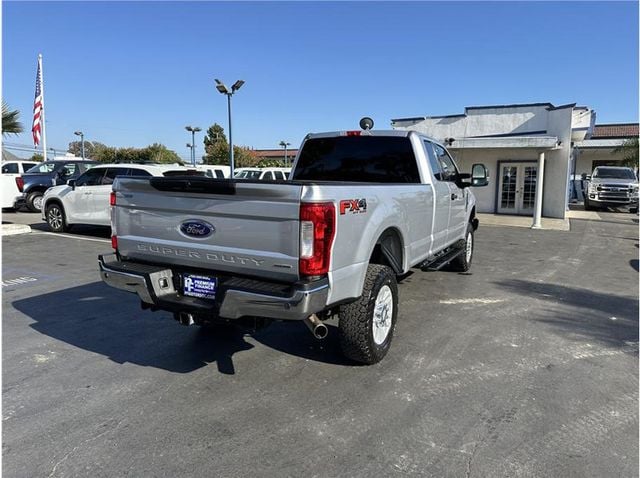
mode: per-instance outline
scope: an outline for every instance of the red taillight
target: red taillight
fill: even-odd
[[[114,250],[117,250],[118,247],[118,243],[117,236],[112,236],[111,239],[111,245]]]
[[[24,179],[21,177],[16,177],[15,179],[17,187],[19,191],[19,192],[23,192],[24,186]]]
[[[110,206],[115,206],[116,204],[116,196],[115,192],[111,192],[110,195]]]
[[[346,134],[348,136],[359,136],[361,135],[361,131],[355,130],[353,131],[347,131]]]
[[[302,276],[314,276],[327,274],[329,269],[332,245],[335,235],[335,206],[331,203],[302,203],[300,209],[300,254],[299,271]]]

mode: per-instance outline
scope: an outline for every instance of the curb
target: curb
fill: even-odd
[[[15,224],[1,224],[1,235],[3,236],[23,234],[31,232],[31,227],[27,225]]]

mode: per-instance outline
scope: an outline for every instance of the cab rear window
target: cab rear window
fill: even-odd
[[[404,137],[367,136],[366,135],[323,138],[313,138],[306,141],[300,154],[292,179],[299,180],[364,182],[385,183],[419,183],[420,179],[415,156],[409,138]]]

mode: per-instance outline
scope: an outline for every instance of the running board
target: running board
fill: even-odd
[[[419,267],[424,271],[437,271],[441,269],[447,265],[453,260],[465,252],[464,247],[460,247],[458,244],[446,252],[422,263]]]

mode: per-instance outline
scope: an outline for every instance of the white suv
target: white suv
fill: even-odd
[[[162,165],[128,164],[119,163],[94,166],[81,175],[75,180],[70,180],[66,185],[56,186],[47,190],[43,198],[42,219],[46,221],[53,232],[65,232],[72,224],[84,224],[106,226],[110,226],[110,210],[109,197],[112,190],[112,184],[117,176],[136,176],[141,177],[162,176],[169,172],[178,174],[182,171],[188,171],[184,167],[173,165]]]
[[[237,168],[234,172],[234,178],[238,179],[261,180],[271,181],[276,180],[287,180],[292,168],[272,167],[267,168]]]

